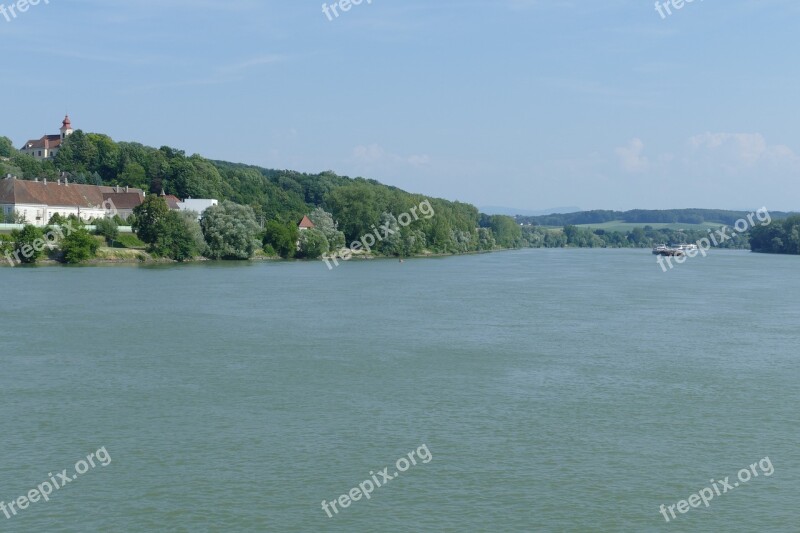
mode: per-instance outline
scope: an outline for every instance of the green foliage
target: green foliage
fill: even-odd
[[[146,243],[151,245],[155,243],[158,238],[158,230],[159,226],[166,218],[170,212],[169,208],[164,199],[154,195],[149,195],[142,204],[134,208],[133,213],[135,217],[133,223],[133,229],[139,239]]]
[[[187,230],[192,237],[195,244],[195,249],[199,255],[207,255],[208,252],[207,247],[201,226],[198,220],[198,213],[191,211],[180,211],[179,214]]]
[[[15,258],[18,258],[21,263],[26,264],[34,264],[42,257],[44,248],[44,233],[40,228],[30,225],[25,225],[22,230],[14,230],[10,236],[14,242],[13,253]]]
[[[387,255],[406,255],[427,252],[455,253],[491,248],[491,240],[485,231],[482,239],[477,227],[491,231],[497,246],[511,247],[532,244],[507,223],[481,216],[473,205],[436,199],[429,200],[436,214],[428,216],[418,208],[427,199],[371,180],[339,176],[332,172],[309,174],[285,170],[274,170],[239,164],[208,160],[198,155],[187,156],[184,151],[169,147],[154,148],[135,143],[115,142],[107,136],[78,130],[64,141],[54,161],[40,162],[29,156],[13,153],[12,161],[0,163],[1,168],[15,168],[14,173],[25,178],[56,178],[59,170],[70,173],[70,180],[76,183],[131,186],[158,194],[162,191],[182,197],[215,198],[253,207],[258,222],[265,226],[264,243],[285,258],[294,255],[297,241],[296,224],[306,213],[326,237],[329,247],[336,250],[375,231],[391,217],[399,221],[408,216],[409,226],[401,226],[400,231],[374,247],[372,252]],[[151,245],[158,239],[154,230],[169,210],[149,198],[145,206],[137,211],[135,230],[142,240]],[[529,235],[543,246],[546,239],[561,239],[543,234]],[[246,246],[233,255],[239,257],[248,251]],[[198,248],[203,247],[195,232],[193,237]],[[222,253],[217,248],[209,254]]]
[[[750,244],[752,251],[762,253],[787,254],[797,255],[800,254],[800,216],[793,216],[781,221],[773,221],[768,225],[758,225],[750,231]]]
[[[14,253],[14,242],[13,238],[9,235],[0,234],[0,262],[8,261],[8,256]]]
[[[483,251],[488,251],[493,250],[496,245],[496,241],[492,232],[492,231],[486,228],[478,228],[478,250]]]
[[[403,238],[400,226],[394,214],[385,212],[381,214],[379,229],[379,233],[383,239],[379,244],[379,249],[384,255],[393,256],[410,255],[405,253]]]
[[[17,152],[14,147],[13,143],[9,138],[4,136],[0,136],[0,157],[4,157],[9,158]]]
[[[297,255],[302,258],[311,259],[318,259],[323,254],[329,252],[329,243],[324,233],[315,228],[304,230],[299,232],[299,249]]]
[[[73,264],[80,263],[95,257],[99,244],[97,240],[82,225],[78,226],[73,225],[73,229],[67,233],[60,243],[60,247],[63,253],[63,259],[66,263]]]
[[[292,223],[285,224],[273,219],[267,223],[265,228],[263,240],[264,250],[269,256],[271,251],[286,259],[294,257],[296,250],[296,244],[298,240],[298,228],[296,224]]]
[[[507,248],[513,248],[519,245],[522,236],[522,232],[520,227],[514,219],[510,217],[502,215],[495,215],[490,217],[489,224],[498,245]]]
[[[48,222],[48,225],[59,225],[59,226],[65,223],[67,218],[63,217],[60,213],[56,213],[54,214],[53,214]]]
[[[111,245],[119,236],[119,227],[116,221],[111,218],[103,218],[95,221],[95,233],[104,237],[107,244]]]
[[[156,255],[182,262],[192,259],[199,253],[198,244],[193,233],[193,229],[187,222],[186,218],[176,211],[169,211],[166,216],[158,221],[155,228],[156,237],[149,250]]]
[[[337,216],[340,226],[348,242],[358,240],[363,234],[368,232],[371,226],[378,223],[382,210],[375,188],[366,182],[355,182],[355,183],[335,189],[328,194],[326,203]]]
[[[222,259],[241,260],[251,258],[259,246],[257,238],[260,229],[256,221],[252,208],[227,201],[205,210],[201,222],[202,231],[207,245],[207,257],[214,259]]]
[[[339,250],[345,246],[345,237],[344,233],[338,230],[338,226],[334,220],[332,214],[327,212],[319,206],[308,215],[309,219],[314,223],[316,229],[322,232],[328,242],[330,250]]]

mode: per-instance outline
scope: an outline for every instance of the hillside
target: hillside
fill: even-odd
[[[249,165],[210,160],[198,155],[187,156],[184,151],[165,146],[157,149],[136,143],[116,142],[106,135],[77,130],[66,139],[54,159],[41,162],[30,156],[18,153],[6,142],[9,161],[0,161],[0,174],[12,173],[23,179],[56,178],[60,172],[68,172],[73,183],[130,186],[157,194],[163,191],[181,198],[213,198],[230,201],[251,207],[262,225],[271,221],[296,225],[301,218],[319,207],[332,214],[349,243],[393,218],[409,212],[427,198],[367,179],[339,176],[332,172],[313,174],[284,170],[271,170]],[[477,208],[469,204],[441,199],[428,199],[436,215],[428,219],[420,219],[402,230],[394,247],[410,253],[432,252],[441,253],[458,253],[492,249],[497,242],[510,247],[519,239],[519,229],[510,217],[481,217]]]

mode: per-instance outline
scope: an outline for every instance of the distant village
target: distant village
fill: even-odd
[[[70,183],[70,173],[62,173],[56,181],[44,179],[22,180],[13,175],[6,175],[0,182],[0,211],[6,220],[14,220],[20,223],[43,227],[56,215],[67,217],[73,215],[86,222],[108,216],[110,210],[123,219],[127,219],[136,207],[143,203],[145,196],[144,190],[126,187],[101,186]],[[38,139],[27,141],[20,151],[41,161],[54,158],[65,139],[74,132],[68,114],[62,122],[59,134],[45,135]],[[210,207],[218,204],[218,199],[180,199],[172,195],[166,195],[162,189],[161,195],[171,210],[192,211],[201,214]]]

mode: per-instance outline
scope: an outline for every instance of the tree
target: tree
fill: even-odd
[[[337,251],[345,246],[345,237],[344,233],[338,230],[338,226],[334,220],[332,215],[320,207],[316,207],[308,216],[314,224],[316,229],[322,232],[327,239],[330,251]]]
[[[218,205],[213,206],[205,211],[201,220],[201,226],[205,240],[208,246],[207,257],[214,259],[242,260],[251,258],[259,246],[257,238],[260,229],[252,209],[229,201],[225,201]]]
[[[329,243],[323,232],[315,228],[311,228],[300,232],[299,239],[299,246],[298,256],[308,259],[317,259],[323,254],[329,252]]]
[[[35,264],[43,254],[45,240],[43,238],[44,234],[41,229],[31,225],[27,225],[21,230],[14,230],[11,235],[14,242],[14,250],[13,255],[23,264]]]
[[[379,222],[382,209],[377,194],[376,187],[366,182],[363,181],[335,189],[326,196],[326,203],[339,221],[347,240],[353,241],[370,231],[371,226]]]
[[[168,206],[164,199],[154,195],[150,195],[145,199],[143,203],[133,209],[133,213],[135,216],[133,223],[133,230],[142,241],[148,244],[154,244],[158,236],[157,231],[160,223],[166,218],[170,211]]]
[[[379,227],[379,233],[383,239],[380,243],[379,247],[381,252],[386,255],[397,256],[404,255],[404,246],[402,233],[396,217],[392,213],[384,212],[381,216]]]
[[[68,233],[61,241],[60,246],[63,253],[63,258],[66,263],[75,264],[83,262],[94,257],[99,247],[99,243],[82,224]]]
[[[181,262],[194,258],[199,251],[197,243],[184,217],[179,212],[171,211],[159,221],[156,227],[156,237],[150,248],[151,253]]]
[[[513,218],[502,215],[495,215],[490,218],[490,225],[498,245],[507,248],[512,248],[517,246],[522,235],[521,228]]]
[[[13,143],[9,138],[4,136],[0,136],[0,157],[4,157],[9,158],[16,153]]]
[[[294,257],[296,250],[296,244],[298,240],[298,226],[292,223],[288,224],[284,224],[276,220],[271,220],[266,224],[263,241],[265,251],[268,251],[268,247],[275,251],[277,254],[286,259]]]
[[[485,228],[478,228],[478,249],[482,251],[490,251],[495,247],[496,243],[495,239],[492,233],[489,229]]]
[[[118,181],[123,185],[144,189],[147,189],[148,184],[146,172],[143,166],[136,162],[129,162],[124,167],[123,171],[118,176]]]
[[[195,248],[198,254],[205,256],[207,253],[207,247],[200,224],[198,220],[198,213],[193,211],[180,211],[179,214],[189,234],[192,238],[195,244]]]
[[[113,245],[113,241],[117,240],[119,233],[119,228],[117,222],[112,218],[102,218],[95,222],[95,233],[104,237],[108,245]]]

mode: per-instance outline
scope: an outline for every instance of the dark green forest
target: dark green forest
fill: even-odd
[[[800,254],[800,216],[793,216],[783,220],[775,221],[768,226],[763,226],[755,228],[751,233],[750,240],[753,251],[761,253],[790,254]]]

